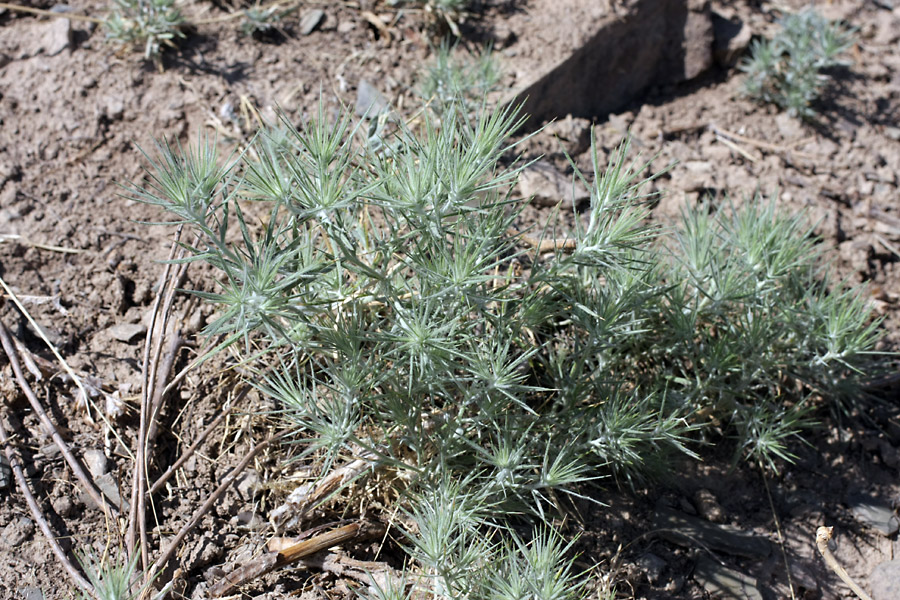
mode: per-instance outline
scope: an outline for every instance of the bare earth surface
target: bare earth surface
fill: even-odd
[[[273,121],[277,106],[298,123],[311,115],[321,96],[328,108],[354,105],[360,80],[369,81],[401,111],[418,105],[413,88],[417,70],[430,54],[424,14],[372,1],[302,3],[281,34],[264,41],[241,36],[237,19],[201,24],[166,59],[161,73],[132,53],[105,43],[103,30],[86,21],[51,19],[0,9],[0,274],[74,371],[91,376],[100,406],[113,394],[125,399],[126,412],[109,427],[75,401],[76,388],[57,372],[31,384],[61,433],[94,474],[129,496],[143,342],[156,285],[171,244],[172,227],[142,224],[162,219],[157,210],[122,197],[121,184],[139,180],[145,160],[139,151],[163,136],[186,144],[214,129],[225,153],[253,135],[260,117]],[[583,169],[590,169],[586,143],[592,126],[603,157],[631,131],[634,146],[657,169],[678,162],[656,185],[664,193],[654,215],[669,222],[685,203],[774,194],[786,210],[806,210],[840,274],[852,283],[870,282],[871,300],[884,318],[885,350],[897,350],[900,333],[900,2],[835,0],[819,6],[828,17],[845,19],[860,30],[849,68],[837,71],[816,127],[740,97],[740,72],[717,64],[689,82],[651,87],[616,114],[584,119],[564,116],[523,145],[528,157],[542,155],[565,178],[572,174],[565,152]],[[817,526],[835,525],[837,557],[864,587],[876,565],[900,556],[896,530],[884,536],[861,514],[864,501],[891,515],[900,498],[900,426],[897,388],[889,381],[878,392],[884,404],[838,423],[823,415],[823,426],[793,450],[800,460],[765,479],[755,467],[729,468],[732,448],[707,449],[703,463],[684,461],[650,488],[626,493],[610,481],[606,490],[563,525],[568,534],[581,533],[579,565],[600,565],[626,598],[720,598],[709,575],[742,573],[765,598],[850,598],[850,591],[825,566],[812,544]],[[264,451],[184,541],[173,563],[179,570],[176,597],[199,597],[226,572],[256,554],[272,534],[268,514],[305,475],[299,464],[285,463],[291,449]],[[28,480],[63,547],[101,551],[117,529],[84,495],[16,384],[5,355],[0,355],[0,413],[26,463]],[[547,19],[540,0],[484,0],[461,30],[470,40],[493,40],[510,88],[526,85],[528,56],[564,54],[579,35],[571,24],[606,17],[627,2],[555,2],[583,19]],[[268,434],[271,425],[247,412],[275,408],[251,393],[156,497],[152,549],[169,540],[231,468]],[[12,479],[0,472],[0,598],[68,598],[74,594]],[[350,597],[366,569],[402,567],[402,556],[390,537],[346,544],[319,566],[275,572],[245,587],[243,598]],[[240,387],[211,365],[184,380],[158,440],[163,452],[151,475],[162,473]],[[190,344],[177,356],[176,370],[186,365],[203,342],[193,340],[211,312],[186,296],[177,298],[173,315]],[[770,34],[777,14],[765,1],[721,0],[712,9],[744,21],[754,34]],[[731,525],[766,542],[749,550],[672,537],[671,529],[690,532],[701,526],[685,517],[709,524],[721,535]],[[4,293],[0,303],[0,319],[29,351],[56,364],[35,330]],[[183,7],[194,21],[229,14],[211,1],[197,0]],[[540,201],[526,209],[522,226],[545,221],[552,209]],[[325,18],[309,35],[301,35],[297,20],[318,7]],[[72,0],[71,13],[103,16],[104,3]],[[192,267],[183,288],[210,288],[205,271]]]

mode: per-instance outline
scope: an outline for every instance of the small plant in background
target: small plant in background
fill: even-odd
[[[445,39],[441,44],[434,49],[434,55],[431,61],[419,75],[418,91],[421,97],[436,110],[441,111],[442,107],[455,104],[461,101],[471,108],[481,103],[489,92],[493,91],[500,78],[500,70],[499,65],[489,46],[484,48],[478,56],[453,57],[454,47]]]
[[[97,559],[92,555],[78,556],[78,560],[93,587],[93,596],[88,596],[84,591],[81,596],[83,600],[136,600],[147,589],[149,584],[142,585],[134,583],[140,553],[136,551],[130,560],[125,560],[121,555],[116,557],[108,556],[104,559]],[[152,600],[161,600],[168,592],[167,588],[152,596]]]
[[[158,67],[161,63],[162,45],[174,47],[174,39],[185,37],[180,28],[185,25],[185,20],[179,9],[174,6],[174,0],[115,0],[111,12],[104,24],[107,31],[107,39],[124,45],[143,47],[144,59],[153,61]]]
[[[387,0],[391,6],[405,5],[420,6],[431,18],[431,25],[438,32],[444,32],[448,29],[457,38],[462,37],[458,25],[463,19],[470,4],[470,0]]]
[[[752,46],[750,58],[745,60],[739,68],[747,74],[743,89],[748,96],[761,102],[774,103],[792,115],[811,120],[817,115],[812,105],[820,96],[829,78],[823,71],[831,67],[849,64],[841,57],[854,42],[853,32],[843,23],[829,21],[811,7],[798,13],[788,15],[781,22],[782,30],[771,40],[756,40]]]
[[[548,524],[565,496],[592,498],[594,481],[607,476],[634,485],[674,453],[693,455],[697,440],[733,437],[736,456],[773,465],[790,455],[786,441],[801,432],[819,397],[850,402],[879,332],[861,295],[831,286],[818,266],[816,244],[801,219],[781,216],[771,202],[755,199],[713,213],[706,205],[687,211],[676,234],[650,225],[643,165],[629,163],[626,143],[603,165],[593,147],[593,177],[578,176],[591,192],[590,207],[566,240],[552,241],[550,251],[525,246],[513,227],[522,207],[510,200],[520,165],[500,163],[513,149],[505,141],[521,122],[515,110],[501,108],[472,115],[464,103],[446,103],[440,116],[425,111],[416,133],[400,126],[389,154],[355,142],[349,115],[328,123],[323,110],[301,130],[285,118],[278,133],[262,132],[236,161],[221,166],[214,143],[204,138],[197,150],[186,152],[164,145],[137,197],[165,208],[198,235],[188,260],[208,262],[221,273],[218,292],[198,294],[218,306],[218,318],[206,328],[259,374],[259,390],[282,404],[286,422],[303,434],[308,457],[324,477],[334,466],[365,454],[398,476],[390,478],[405,511],[406,548],[416,572],[411,583],[439,598],[475,597],[576,599],[583,596],[585,577],[573,571],[571,549]],[[251,202],[269,216],[255,233],[243,214]],[[405,597],[403,586],[374,589],[371,597]],[[529,535],[510,526],[525,517],[535,524]]]
[[[241,24],[241,30],[244,35],[253,36],[262,36],[269,35],[278,30],[283,19],[297,10],[298,5],[292,6],[285,9],[277,5],[272,5],[265,7],[261,5],[257,2],[254,6],[243,10],[243,18]]]

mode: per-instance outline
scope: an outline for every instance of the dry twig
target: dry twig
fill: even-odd
[[[20,459],[13,451],[5,427],[0,419],[0,439],[9,465],[12,470],[18,486],[24,496],[35,521],[39,526],[54,553],[62,566],[74,582],[81,588],[89,593],[93,593],[93,588],[68,558],[58,542],[56,537],[50,528],[44,517],[36,500],[28,487]]]
[[[4,324],[0,321],[0,342],[9,360],[19,386],[26,397],[45,430],[51,437],[86,492],[96,504],[111,515],[118,515],[118,509],[110,505],[88,475],[63,439],[55,425],[49,417],[26,380],[21,368],[16,350],[8,330]]]
[[[307,514],[311,510],[322,501],[343,486],[354,480],[366,471],[377,467],[376,454],[372,452],[364,452],[360,458],[336,469],[317,482],[304,484],[292,491],[283,504],[272,511],[270,519],[278,532],[297,525]]]
[[[260,452],[274,442],[285,436],[289,432],[282,432],[268,438],[253,448],[235,468],[224,477],[220,485],[195,512],[189,521],[179,531],[147,572],[153,574],[160,572],[174,555],[184,538],[194,529],[201,519],[212,507],[218,499],[234,482],[236,478]]]
[[[833,534],[833,527],[824,527],[817,528],[815,541],[818,550],[827,564],[851,589],[861,600],[873,600],[858,584],[857,585],[842,566],[838,562],[828,547],[828,543],[831,539]]]

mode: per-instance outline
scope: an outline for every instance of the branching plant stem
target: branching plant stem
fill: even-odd
[[[12,470],[19,488],[25,498],[34,519],[40,528],[61,565],[78,587],[93,595],[93,588],[90,584],[81,574],[65,553],[59,544],[55,535],[44,517],[38,504],[28,487],[27,483],[19,456],[12,449],[8,435],[1,419],[0,421],[0,442],[3,446],[9,465]]]
[[[95,503],[111,516],[119,515],[117,508],[110,506],[102,494],[96,487],[68,446],[63,439],[55,425],[42,406],[24,376],[10,333],[4,324],[0,321],[0,341],[13,369],[18,385],[25,395],[34,411],[38,416],[46,432],[50,434],[53,440],[84,489]]]
[[[271,436],[253,448],[235,468],[223,478],[220,485],[195,512],[190,519],[179,531],[147,572],[153,574],[160,572],[174,555],[184,538],[194,529],[201,519],[212,507],[219,498],[234,482],[236,478],[259,453],[273,443],[286,436],[289,432],[285,431],[281,433]]]

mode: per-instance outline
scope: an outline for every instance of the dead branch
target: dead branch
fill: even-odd
[[[28,400],[32,408],[39,418],[45,431],[49,434],[86,492],[97,505],[110,515],[118,516],[118,509],[110,505],[85,471],[78,459],[74,456],[53,422],[46,413],[24,376],[18,359],[18,355],[8,330],[0,320],[0,342],[10,362],[18,384]]]
[[[257,455],[264,449],[290,432],[283,432],[271,436],[253,448],[235,468],[224,477],[220,485],[195,512],[190,519],[181,529],[157,559],[148,573],[153,574],[159,573],[173,556],[184,539],[196,526],[200,520],[212,507],[219,498],[234,482],[236,478]]]
[[[17,485],[25,498],[34,520],[39,526],[51,548],[61,565],[78,587],[94,596],[93,587],[81,574],[75,566],[69,559],[59,544],[56,536],[52,531],[46,521],[36,500],[28,487],[20,458],[13,450],[5,428],[0,419],[0,443],[2,443],[7,460],[16,480]]]

